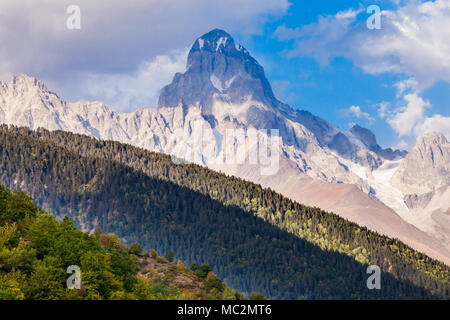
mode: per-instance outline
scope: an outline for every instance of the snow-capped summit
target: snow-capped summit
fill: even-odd
[[[257,101],[273,107],[276,102],[272,89],[264,73],[263,67],[251,56],[247,50],[240,45],[236,45],[233,38],[223,30],[215,29],[198,38],[194,43],[188,55],[187,64],[187,71],[183,74],[177,72],[172,83],[162,89],[157,108],[195,105],[197,102],[202,108],[203,114],[211,114],[213,104],[215,99],[231,103],[242,103],[248,100]]]
[[[12,77],[8,83],[4,82],[5,81],[0,81],[0,86],[5,89],[7,87],[13,90],[20,91],[24,91],[32,89],[33,87],[40,90],[47,91],[49,91],[48,90],[44,83],[34,77],[24,74],[20,74]]]
[[[14,76],[7,82],[0,81],[0,94],[2,98],[0,101],[0,121],[3,123],[19,125],[35,128],[37,123],[52,129],[59,129],[58,123],[59,119],[56,110],[63,112],[65,105],[56,94],[49,91],[44,83],[31,76],[22,74],[17,76]]]
[[[382,163],[381,156],[390,159],[404,156],[404,154],[382,149],[376,142],[367,145],[360,140],[364,138],[360,131],[343,131],[324,120],[304,111],[297,111],[276,99],[270,84],[265,75],[263,67],[258,63],[244,47],[237,45],[231,35],[221,29],[215,29],[200,37],[195,41],[188,55],[186,72],[175,74],[172,83],[162,89],[158,105],[159,110],[169,107],[182,107],[185,113],[189,106],[198,106],[202,114],[213,128],[219,123],[230,122],[241,123],[245,128],[252,127],[259,129],[278,129],[285,144],[294,146],[304,152],[329,148],[335,151],[341,156],[375,167]],[[345,171],[336,164],[336,170]],[[349,181],[340,176],[339,180]],[[313,166],[305,166],[305,170]],[[329,177],[334,175],[324,174]]]
[[[33,97],[37,97],[42,98],[42,96],[53,95],[51,96],[58,97],[55,93],[49,91],[46,85],[42,81],[37,79],[34,77],[24,74],[20,74],[13,77],[7,82],[0,80],[0,92],[4,95],[8,93],[16,97],[21,97],[24,99],[30,99]]]
[[[226,31],[219,29],[214,29],[200,37],[195,41],[190,52],[201,51],[217,52],[226,53],[231,53],[239,48],[234,44],[234,39]]]

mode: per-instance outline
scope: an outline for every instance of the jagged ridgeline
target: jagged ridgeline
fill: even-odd
[[[417,299],[428,298],[449,299],[449,267],[408,247],[401,242],[382,236],[318,208],[305,207],[261,186],[190,164],[175,165],[169,156],[110,141],[101,141],[84,136],[60,131],[51,132],[41,129],[32,132],[28,129],[2,126],[0,130],[1,182],[8,186],[29,192],[35,199],[37,204],[60,218],[67,216],[74,220],[76,225],[86,230],[99,226],[106,232],[114,232],[129,242],[138,241],[144,248],[154,248],[163,253],[173,250],[176,258],[188,262],[208,263],[215,273],[231,287],[245,293],[260,292],[272,298],[287,299],[303,298],[316,299],[338,298],[345,299]],[[372,264],[379,265],[382,271],[382,290],[368,290],[366,284],[366,267]]]

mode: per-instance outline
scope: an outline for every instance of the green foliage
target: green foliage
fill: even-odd
[[[385,237],[320,209],[303,206],[261,186],[190,164],[175,165],[169,156],[150,152],[116,142],[98,140],[65,132],[33,131],[27,129],[2,126],[0,130],[0,160],[1,164],[0,181],[12,188],[20,188],[32,194],[39,206],[48,210],[59,219],[68,215],[78,227],[90,229],[100,227],[107,232],[113,232],[129,243],[137,241],[146,249],[154,248],[160,252],[173,251],[175,256],[187,263],[198,261],[210,265],[214,272],[229,285],[243,292],[261,292],[270,298],[307,298],[311,299],[336,298],[348,299],[407,298],[448,298],[450,273],[447,266],[410,248],[398,240]],[[369,290],[365,287],[366,267],[371,264],[379,265],[384,273],[382,290]],[[120,243],[116,235],[94,234],[103,250],[120,251]],[[65,252],[64,245],[60,244],[54,249],[52,240],[36,239],[42,242],[42,247],[30,245],[39,258],[54,251]],[[39,218],[36,223],[54,237],[60,234],[49,221]],[[21,215],[6,209],[0,218],[13,223],[20,220]],[[10,246],[18,243],[17,237],[5,230],[4,238]],[[61,258],[65,263],[78,257],[67,252],[69,258]],[[125,297],[122,292],[114,297]],[[209,273],[202,274],[205,280]]]
[[[140,243],[135,242],[130,246],[129,251],[129,253],[132,254],[137,255],[141,255],[142,251],[142,249],[140,245],[138,244]]]
[[[20,285],[23,280],[23,278],[20,272],[12,272],[4,274],[0,273],[0,300],[24,300],[25,296],[20,287]]]
[[[33,200],[23,192],[11,192],[0,184],[0,196],[3,206],[0,210],[0,216],[5,217],[0,225],[0,300],[17,300],[30,299],[34,300],[83,299],[158,299],[202,298],[211,297],[217,299],[225,298],[221,293],[227,288],[226,297],[240,295],[227,287],[214,275],[204,281],[188,271],[180,261],[177,266],[170,264],[162,269],[171,270],[171,278],[189,276],[198,282],[197,287],[205,289],[184,293],[183,289],[165,281],[153,281],[138,275],[140,263],[136,256],[142,252],[141,246],[135,242],[128,248],[120,244],[120,239],[114,234],[105,235],[100,228],[96,228],[92,236],[77,229],[67,217],[58,223],[51,215],[42,212],[33,204]],[[68,276],[66,269],[73,264],[81,267],[82,285],[79,291],[67,289],[66,283]],[[17,208],[17,214],[10,208]],[[213,297],[213,290],[219,291]]]
[[[205,264],[204,264],[202,265],[201,265],[197,272],[197,275],[201,278],[203,279],[207,277],[210,272],[212,271],[209,265]]]
[[[198,269],[198,267],[196,263],[195,262],[190,265],[190,270],[194,272],[196,272]]]
[[[205,280],[205,286],[207,290],[207,291],[211,291],[214,289],[218,291],[219,292],[223,292],[224,288],[225,287],[223,283],[213,272],[209,272]]]
[[[174,258],[174,252],[171,250],[169,250],[166,256],[167,261],[171,263],[173,262]]]
[[[103,234],[103,230],[101,228],[97,227],[94,229],[94,233],[93,233],[96,239],[99,239]]]
[[[16,191],[11,192],[4,187],[6,186],[0,186],[0,225],[6,222],[16,222],[24,218],[28,213],[31,217],[36,215],[36,209],[32,200],[23,193]]]
[[[150,253],[151,258],[156,259],[158,256],[157,252],[155,251],[157,250],[152,249],[151,248]]]
[[[252,293],[251,296],[251,300],[266,300],[265,296],[263,294],[259,293]]]

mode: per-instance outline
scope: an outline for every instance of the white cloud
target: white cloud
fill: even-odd
[[[427,110],[431,110],[432,106],[429,101],[423,99],[417,90],[415,92],[414,81],[408,81],[400,82],[395,85],[398,89],[398,95],[404,94],[402,97],[405,103],[391,111],[391,104],[387,102],[378,103],[378,115],[382,118],[387,118],[387,122],[400,137],[409,137],[412,144],[416,138],[430,132],[441,132],[450,140],[450,118],[437,114],[431,116],[427,116]],[[402,142],[405,146],[401,147],[398,144],[397,148],[406,149],[406,141],[402,140]],[[408,83],[413,83],[410,87]]]
[[[405,92],[407,92],[411,91],[416,92],[418,89],[418,83],[414,78],[410,78],[405,80],[397,82],[394,86],[396,87],[397,91],[397,98],[401,97]]]
[[[320,17],[316,23],[293,29],[282,26],[278,27],[274,34],[279,40],[294,40],[294,46],[287,52],[287,56],[305,56],[314,58],[322,65],[326,65],[335,57],[345,57],[368,74],[393,73],[407,75],[406,79],[395,84],[398,99],[403,101],[400,107],[394,108],[387,102],[378,103],[378,115],[386,121],[400,137],[407,136],[411,138],[429,131],[440,131],[448,135],[450,125],[449,118],[436,114],[428,116],[426,111],[431,109],[431,104],[420,96],[423,91],[439,81],[450,82],[450,0],[437,0],[435,1],[392,1],[398,6],[393,10],[385,10],[381,12],[381,30],[369,30],[366,26],[366,20],[369,16],[360,8],[356,10],[341,11],[334,15]],[[356,107],[349,111],[356,115],[360,112]]]
[[[156,107],[160,89],[171,81],[174,74],[178,72],[184,72],[188,52],[188,48],[181,50],[174,50],[167,54],[158,56],[149,61],[142,62],[136,72],[129,74],[88,74],[86,77],[84,92],[88,94],[88,98],[95,98],[109,105],[113,105],[117,111],[128,112],[137,108],[150,107]]]
[[[377,111],[380,118],[386,118],[390,111],[389,109],[392,103],[384,101],[376,105],[378,107]]]
[[[375,119],[368,113],[361,110],[360,106],[351,105],[348,109],[341,110],[341,114],[342,113],[345,115],[350,115],[359,119],[363,118],[367,120],[368,120],[369,123],[372,123]]]
[[[289,6],[288,0],[247,1],[233,0],[135,0],[131,3],[120,0],[97,1],[85,0],[51,0],[41,1],[19,0],[1,0],[0,6],[0,78],[5,80],[14,74],[25,73],[38,77],[46,82],[68,100],[84,99],[86,94],[84,82],[94,77],[119,76],[125,79],[127,74],[133,77],[142,72],[143,64],[176,49],[189,47],[198,37],[214,28],[221,28],[244,37],[262,32],[265,23],[286,13]],[[66,20],[69,16],[65,11],[70,4],[77,4],[81,10],[81,30],[69,30],[66,26]],[[162,74],[160,78],[167,78],[167,74]],[[148,90],[153,90],[154,86],[150,85]]]
[[[420,125],[415,128],[415,134],[416,136],[420,136],[424,134],[424,133],[435,132],[439,132],[443,133],[450,141],[450,117],[444,117],[440,115],[434,115],[434,116],[424,119],[424,120]]]
[[[293,29],[288,28],[284,25],[277,28],[273,35],[280,40],[284,40],[297,39],[298,41],[295,48],[287,52],[287,56],[291,57],[298,55],[305,56],[310,56],[318,60],[321,65],[326,65],[335,54],[336,48],[339,48],[343,43],[343,39],[347,34],[356,17],[363,9],[361,8],[358,10],[351,9],[339,12],[335,15],[326,17],[320,16],[317,23],[312,24]],[[343,46],[340,50],[344,50]]]
[[[387,120],[388,124],[401,136],[409,135],[414,132],[413,130],[415,127],[423,122],[425,114],[425,109],[430,107],[430,103],[428,101],[424,101],[417,93],[409,93],[404,96],[404,100],[406,101],[406,105],[397,109],[393,116]]]
[[[397,132],[399,136],[409,136],[413,138],[417,138],[425,133],[432,132],[441,132],[450,139],[450,117],[445,117],[439,114],[435,114],[431,116],[427,116],[427,110],[431,110],[432,106],[429,101],[424,100],[420,95],[417,82],[413,77],[399,82],[393,85],[397,88],[397,98],[401,98],[407,103],[393,110],[390,109],[390,103],[384,102],[378,104],[378,115],[382,118],[387,118],[387,123]]]
[[[400,142],[396,144],[393,148],[395,150],[406,150],[410,148],[410,146],[406,141],[402,140]]]
[[[296,39],[295,47],[287,54],[293,56],[297,55],[313,57],[322,64],[328,63],[333,57],[340,56],[350,59],[359,67],[368,73],[375,74],[387,72],[406,74],[414,78],[419,89],[427,88],[438,81],[445,81],[450,82],[450,31],[450,0],[437,0],[424,2],[411,1],[392,10],[382,11],[382,30],[369,30],[365,25],[365,21],[358,21],[358,15],[365,19],[358,10],[350,11],[358,14],[346,14],[340,12],[334,15],[319,18],[318,22],[295,29],[290,29],[282,26],[277,29],[274,35],[281,40]]]

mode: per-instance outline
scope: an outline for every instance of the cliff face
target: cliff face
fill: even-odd
[[[406,194],[423,194],[431,192],[445,186],[450,186],[450,144],[442,133],[428,133],[421,137],[409,153],[402,162],[399,168],[392,178],[392,183]]]

